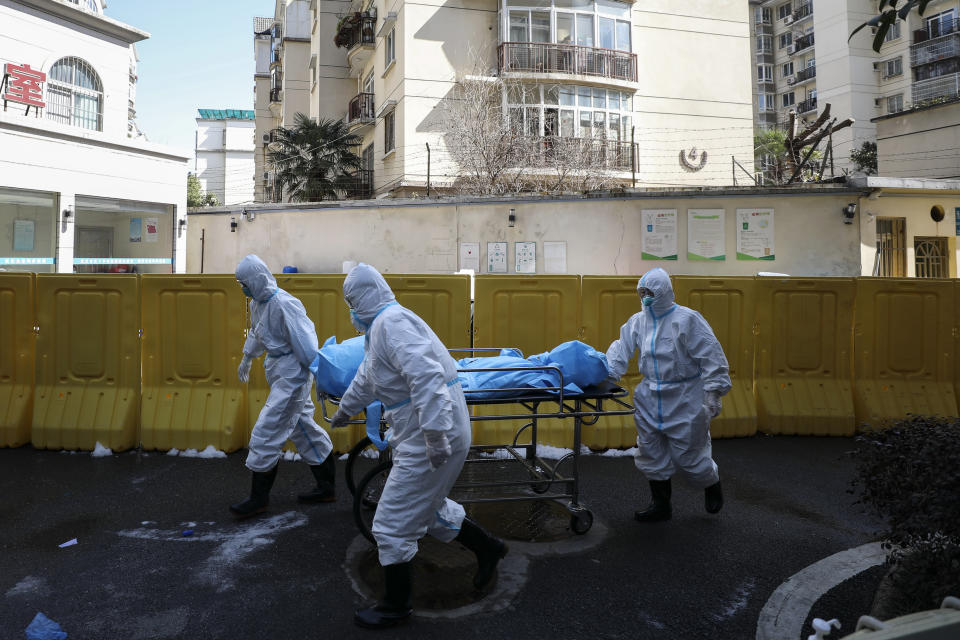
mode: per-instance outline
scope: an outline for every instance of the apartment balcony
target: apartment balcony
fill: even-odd
[[[806,3],[801,5],[795,10],[793,12],[793,23],[795,24],[812,17],[813,11],[812,3]]]
[[[351,76],[356,77],[374,53],[376,41],[375,31],[376,17],[362,15],[355,13],[342,19],[338,27],[334,40],[335,46],[347,49],[347,59],[351,69]]]
[[[337,190],[340,191],[345,199],[368,199],[372,198],[374,189],[373,177],[374,171],[363,169],[354,171],[353,174],[338,180]]]
[[[913,106],[917,107],[930,102],[949,100],[960,96],[960,73],[952,73],[920,81],[914,82],[911,88]]]
[[[792,45],[788,49],[788,54],[793,55],[798,54],[814,45],[814,33],[810,33],[794,40]]]
[[[636,153],[635,144],[603,139],[549,136],[525,139],[530,144],[524,145],[523,156],[517,158],[518,164],[533,168],[553,167],[557,163],[562,163],[568,166],[578,166],[583,169],[601,169],[619,172],[631,171]]]
[[[773,27],[771,21],[765,21],[763,22],[755,22],[755,33],[758,35],[773,35]]]
[[[282,62],[282,50],[279,48],[275,48],[271,50],[270,63],[271,67],[278,65]]]
[[[270,92],[270,103],[278,103],[282,102],[282,89],[278,88],[273,88]]]
[[[953,58],[960,57],[960,32],[949,33],[911,45],[910,52],[911,68]],[[921,32],[927,34],[926,29]]]
[[[787,80],[788,84],[794,86],[803,84],[812,80],[816,77],[816,66],[812,66],[800,70]]]
[[[802,114],[813,111],[817,110],[817,98],[814,96],[796,104],[796,110],[798,114]]]
[[[918,44],[945,36],[960,31],[960,21],[952,20],[942,20],[944,21],[931,23],[925,28],[914,30],[913,35],[913,43]]]
[[[349,127],[354,128],[358,128],[362,126],[371,124],[375,122],[375,116],[374,93],[360,93],[352,98],[349,104],[346,122]]]
[[[637,82],[637,55],[629,52],[576,45],[522,42],[503,42],[499,48],[499,68],[502,73],[516,73],[543,76],[548,74],[589,76],[622,82]]]

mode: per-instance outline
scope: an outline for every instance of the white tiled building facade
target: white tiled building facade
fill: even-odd
[[[0,268],[66,272],[182,272],[185,268],[186,175],[188,154],[145,141],[135,125],[136,54],[132,46],[150,35],[105,16],[102,0],[11,0],[0,4],[0,66],[4,73],[0,119]]]

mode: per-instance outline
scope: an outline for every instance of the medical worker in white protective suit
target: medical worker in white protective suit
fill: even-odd
[[[427,324],[413,312],[397,304],[393,293],[377,269],[362,263],[350,270],[342,287],[355,329],[366,334],[364,359],[352,383],[343,396],[331,423],[336,429],[377,399],[384,404],[385,417],[391,426],[392,468],[379,501],[372,526],[385,579],[385,597],[378,605],[356,611],[355,624],[372,628],[389,627],[410,616],[410,564],[418,549],[418,540],[427,533],[444,542],[456,540],[475,553],[479,566],[473,584],[480,590],[492,579],[497,563],[508,552],[505,544],[465,517],[464,507],[446,497],[458,477],[471,445],[471,427],[464,393],[457,379],[457,363]]]
[[[622,326],[619,339],[611,344],[606,355],[612,379],[619,379],[626,371],[634,352],[639,351],[639,371],[644,375],[634,392],[635,421],[638,433],[635,463],[649,481],[653,500],[647,509],[634,513],[639,522],[667,521],[671,516],[671,477],[679,469],[693,485],[705,489],[705,508],[710,513],[718,513],[724,504],[717,465],[713,462],[709,423],[721,410],[721,399],[731,388],[727,362],[721,346],[705,319],[696,311],[674,303],[674,294],[668,274],[663,269],[655,268],[644,275],[638,283],[638,292],[642,299],[643,310],[635,314]]]
[[[265,353],[264,368],[271,391],[252,431],[246,465],[253,473],[251,495],[246,501],[230,506],[231,511],[242,519],[266,511],[270,491],[275,479],[282,448],[288,439],[294,442],[302,459],[308,464],[316,482],[316,489],[298,496],[301,502],[335,502],[335,460],[331,438],[313,419],[314,406],[311,400],[312,378],[308,368],[318,353],[318,340],[313,322],[309,319],[301,302],[278,286],[266,263],[251,253],[240,262],[235,273],[245,295],[249,297],[250,325],[237,375],[240,381],[247,383],[253,359]]]

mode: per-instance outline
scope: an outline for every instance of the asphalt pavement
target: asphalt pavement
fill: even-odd
[[[366,603],[353,566],[365,547],[352,518],[352,501],[341,480],[336,504],[298,505],[295,494],[312,482],[304,463],[282,461],[268,515],[241,523],[232,518],[226,506],[245,497],[250,485],[242,451],[221,459],[195,459],[132,451],[106,457],[22,448],[0,451],[0,638],[20,638],[38,610],[61,625],[71,640],[220,639],[368,637],[415,638],[598,638],[752,639],[757,636],[758,619],[771,594],[791,576],[830,555],[873,541],[881,525],[856,505],[849,491],[852,475],[851,438],[757,437],[714,441],[714,456],[720,467],[727,504],[717,517],[704,513],[702,492],[675,481],[673,520],[653,525],[636,524],[632,513],[648,501],[646,485],[630,458],[581,457],[581,500],[595,513],[596,525],[583,536],[569,535],[558,543],[516,543],[495,591],[466,610],[417,615],[401,627],[377,633],[352,626],[353,609]],[[867,593],[848,598],[834,589],[823,617],[860,615]],[[450,578],[441,570],[417,574],[423,592]],[[75,546],[58,546],[76,538]]]

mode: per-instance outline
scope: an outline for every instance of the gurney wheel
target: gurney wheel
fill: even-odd
[[[362,535],[372,543],[376,543],[371,531],[374,514],[392,465],[391,460],[378,465],[367,473],[358,484],[354,495],[353,504],[354,519]]]
[[[351,448],[344,466],[345,482],[352,496],[356,494],[356,488],[360,480],[373,466],[390,460],[390,449],[380,452],[372,443],[369,437],[365,436]],[[364,454],[369,451],[376,453],[376,457]]]
[[[581,508],[576,509],[571,509],[571,518],[570,522],[571,530],[578,535],[582,535],[588,532],[592,526],[593,522],[593,514],[589,509]]]

